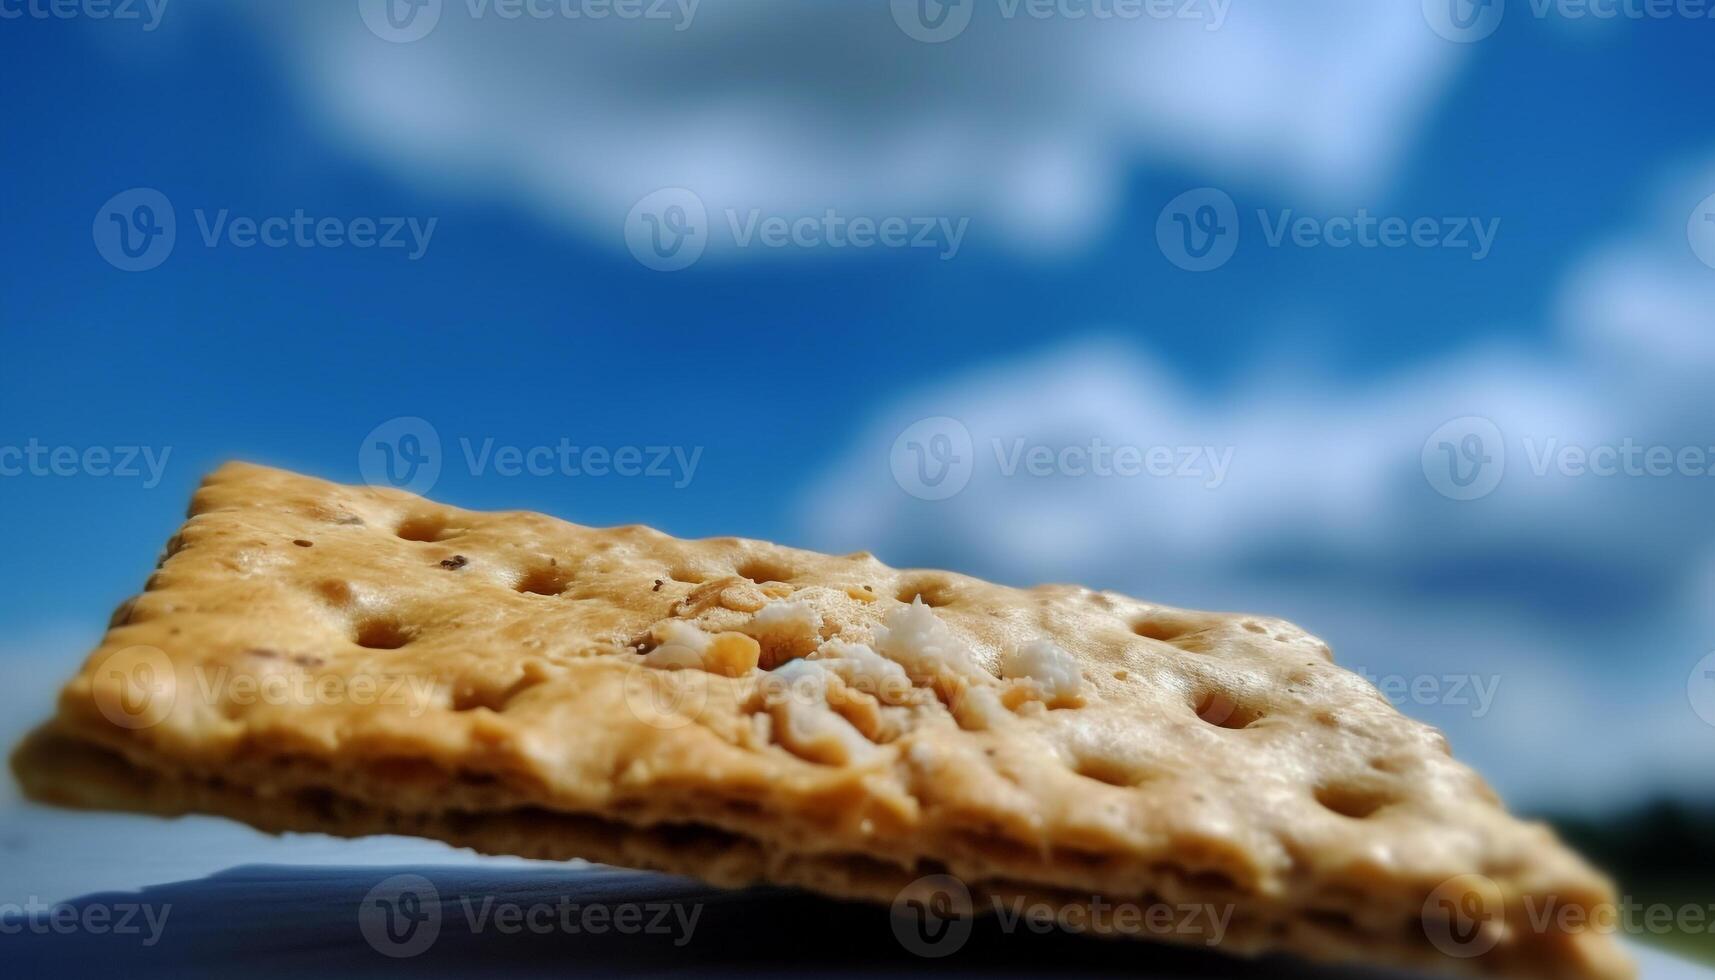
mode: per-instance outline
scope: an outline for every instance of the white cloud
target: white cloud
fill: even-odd
[[[659,187],[688,186],[717,214],[727,207],[788,215],[840,208],[859,215],[965,215],[1021,244],[1076,242],[1098,230],[1116,205],[1119,183],[1139,163],[1195,167],[1245,180],[1280,179],[1317,200],[1374,192],[1457,54],[1426,27],[1417,7],[1364,0],[1301,0],[1292,4],[1199,4],[1204,20],[1042,20],[1000,17],[1000,0],[981,0],[965,34],[945,44],[923,44],[906,37],[884,4],[701,1],[687,30],[662,21],[472,17],[466,0],[447,0],[435,31],[415,43],[389,44],[367,30],[353,5],[231,0],[281,51],[301,90],[344,138],[402,174],[471,194],[513,199],[613,242],[631,205]]]
[[[1620,787],[1701,789],[1711,731],[1690,711],[1686,684],[1691,667],[1711,648],[1708,586],[1715,563],[1714,477],[1696,474],[1602,477],[1536,469],[1546,447],[1625,445],[1715,450],[1715,394],[1706,383],[1715,345],[1715,272],[1692,258],[1685,239],[1685,216],[1713,182],[1676,184],[1664,217],[1592,256],[1565,279],[1559,343],[1540,349],[1479,348],[1364,386],[1306,375],[1253,379],[1221,392],[1193,392],[1163,367],[1131,347],[1096,339],[952,380],[905,399],[867,429],[807,496],[803,517],[805,539],[839,552],[865,546],[896,563],[945,564],[1010,581],[1078,580],[1190,606],[1252,608],[1296,618],[1330,638],[1345,663],[1412,675],[1454,670],[1498,673],[1506,686],[1491,716],[1408,705],[1448,728],[1462,751],[1496,773],[1504,788],[1530,801],[1588,802]],[[1109,446],[1231,447],[1232,469],[1217,488],[1200,478],[1005,475],[1004,458],[1016,440],[1060,450],[1098,437]],[[1425,442],[1443,423],[1466,415],[1491,419],[1504,436],[1506,475],[1491,495],[1463,503],[1436,492],[1424,461]],[[918,418],[955,417],[970,431],[975,460],[969,486],[948,501],[917,500],[894,476],[895,437]]]

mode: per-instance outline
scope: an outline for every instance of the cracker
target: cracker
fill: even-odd
[[[1546,904],[1588,910],[1613,901],[1611,886],[1541,827],[1513,820],[1478,776],[1452,759],[1439,732],[1401,716],[1371,685],[1335,666],[1324,643],[1278,619],[1185,611],[1068,585],[1016,590],[945,572],[893,570],[866,553],[834,557],[736,538],[682,541],[644,527],[590,529],[528,512],[474,513],[381,488],[346,487],[254,465],[228,464],[206,481],[146,590],[118,611],[106,638],[63,692],[57,716],[18,751],[13,765],[32,796],[62,805],[231,816],[267,830],[416,834],[496,853],[592,860],[696,875],[722,887],[770,882],[885,903],[939,872],[961,880],[977,900],[1027,898],[1065,908],[1200,903],[1231,910],[1223,949],[1511,977],[1628,977],[1632,969],[1608,935],[1535,928],[1529,912]],[[1450,913],[1477,901],[1481,928],[1449,951]],[[1205,944],[1208,934],[1168,932],[1151,938]]]

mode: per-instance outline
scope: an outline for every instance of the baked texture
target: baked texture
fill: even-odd
[[[945,572],[892,570],[866,553],[834,557],[736,538],[683,541],[643,527],[591,529],[526,512],[473,513],[384,488],[348,487],[258,466],[229,463],[207,479],[144,592],[120,608],[104,641],[62,693],[58,714],[14,755],[19,780],[36,799],[73,806],[224,814],[269,830],[419,834],[490,852],[591,860],[691,874],[723,887],[770,882],[888,903],[931,874],[957,877],[982,909],[1019,897],[1063,907],[1209,905],[1229,912],[1221,949],[1505,977],[1624,978],[1633,970],[1610,935],[1533,927],[1531,912],[1550,904],[1588,910],[1614,901],[1610,885],[1540,826],[1515,821],[1434,730],[1402,716],[1365,681],[1335,666],[1325,643],[1278,619],[1184,611],[1072,586],[1012,589]],[[1212,933],[1172,928],[1148,937],[1202,945]],[[1089,931],[1118,931],[1113,920],[1086,914]]]

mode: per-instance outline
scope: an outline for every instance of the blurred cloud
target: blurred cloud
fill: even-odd
[[[230,0],[280,51],[303,93],[346,140],[403,175],[474,196],[510,199],[613,242],[631,205],[658,188],[689,187],[717,214],[732,209],[790,216],[836,208],[867,216],[967,216],[1018,246],[1076,244],[1097,231],[1115,208],[1120,184],[1139,164],[1201,168],[1205,174],[1288,181],[1297,192],[1331,200],[1372,191],[1387,173],[1457,53],[1428,29],[1417,6],[1362,0],[1303,0],[1289,5],[1210,2],[1138,5],[1174,14],[1124,19],[1005,16],[1029,8],[996,0],[964,0],[973,17],[961,34],[943,44],[920,43],[898,4],[739,2],[672,3],[661,18],[500,17],[494,0],[431,0],[440,17],[421,39],[391,44],[352,5]]]
[[[1660,207],[1566,275],[1551,345],[1477,348],[1364,386],[1305,373],[1259,373],[1222,392],[1199,391],[1132,346],[1090,339],[950,381],[902,401],[862,434],[805,499],[804,536],[833,551],[867,547],[896,562],[944,564],[1022,584],[1055,579],[1094,582],[1158,600],[1200,607],[1256,608],[1297,619],[1332,641],[1342,662],[1372,675],[1498,677],[1497,710],[1478,718],[1466,705],[1404,704],[1440,726],[1514,796],[1537,803],[1602,804],[1624,788],[1702,793],[1715,734],[1688,705],[1690,670],[1712,647],[1709,593],[1715,561],[1715,514],[1708,509],[1715,459],[1707,424],[1715,405],[1707,380],[1714,347],[1715,274],[1687,246],[1687,217],[1715,184],[1715,167],[1669,182]],[[1231,469],[1216,486],[1205,474],[1117,476],[1007,469],[1019,446],[1082,447],[1097,439],[1109,446],[1165,447],[1181,459],[1230,449]],[[1563,465],[1550,449],[1629,446],[1696,451],[1703,468],[1604,476]],[[937,464],[919,419],[956,419],[937,459],[943,463],[969,448],[968,483],[950,502],[925,499],[912,466]],[[1468,501],[1446,479],[1442,432],[1461,453],[1474,416],[1499,434],[1482,442],[1494,486]]]

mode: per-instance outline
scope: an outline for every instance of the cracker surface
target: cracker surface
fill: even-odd
[[[1325,643],[1279,619],[1188,611],[1074,586],[1009,588],[946,572],[891,569],[866,553],[834,557],[735,537],[686,542],[644,527],[587,528],[529,512],[468,512],[388,489],[344,486],[256,465],[228,464],[206,480],[145,591],[119,609],[103,642],[64,690],[56,717],[17,752],[13,767],[34,797],[63,805],[232,816],[268,830],[418,834],[497,853],[590,860],[693,874],[724,887],[769,882],[888,903],[924,879],[949,874],[978,897],[1023,897],[1060,906],[1210,904],[1230,911],[1221,949],[1504,977],[1626,978],[1632,969],[1608,935],[1542,928],[1529,912],[1546,904],[1590,910],[1614,901],[1610,885],[1542,827],[1513,819],[1477,775],[1451,758],[1441,734],[1400,714],[1370,684],[1336,666]],[[1205,944],[1207,933],[1166,933],[1148,938]]]

